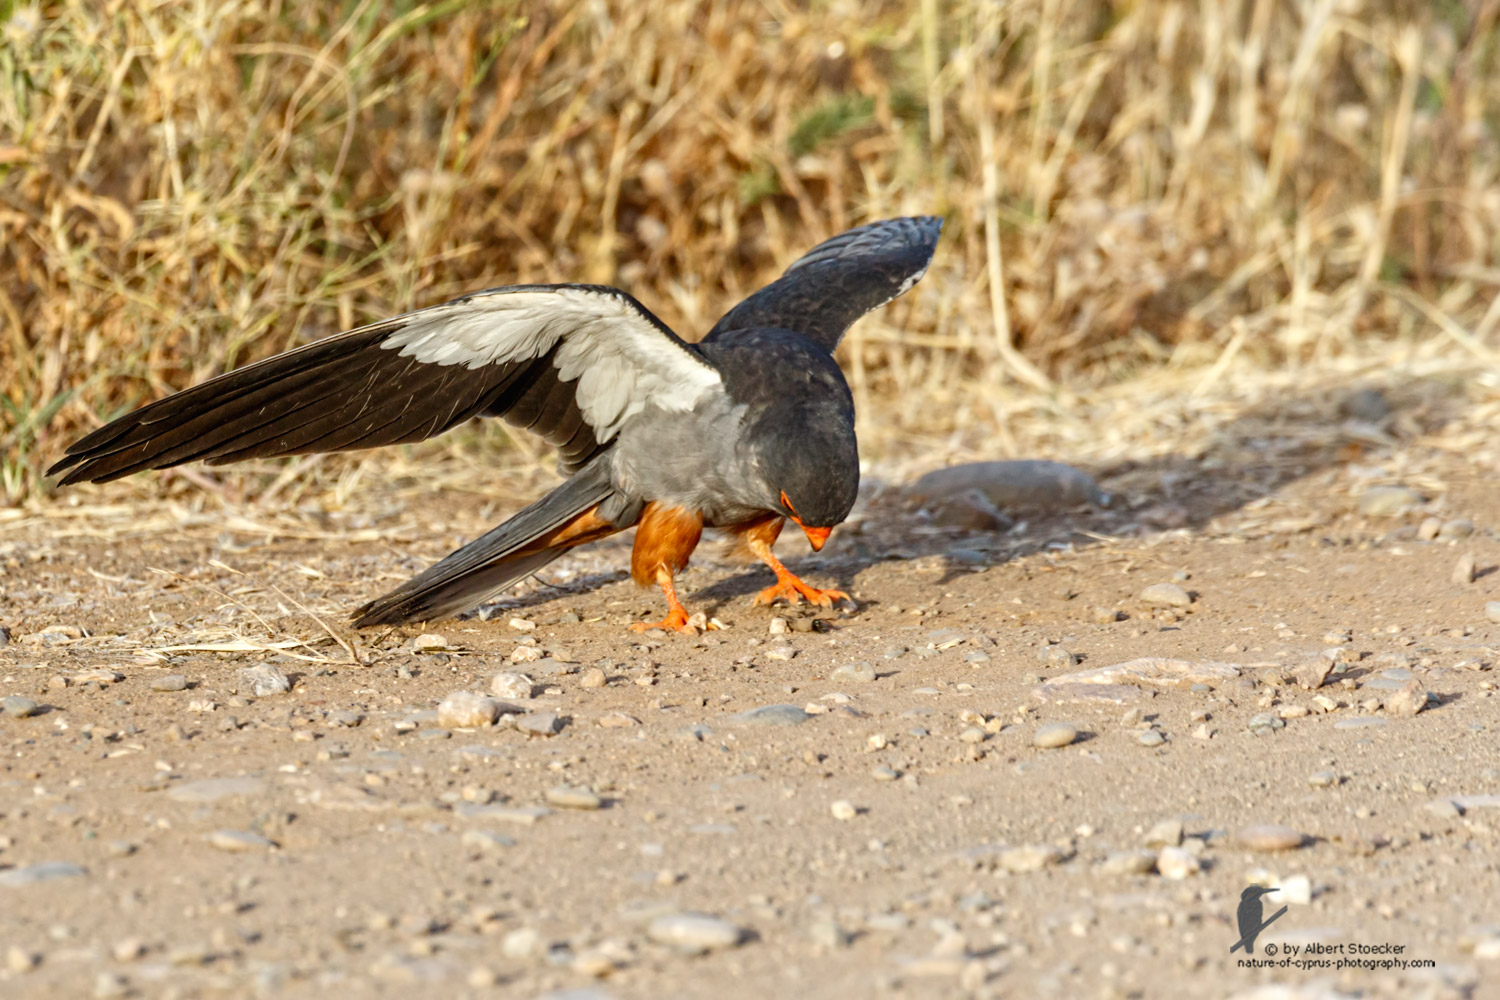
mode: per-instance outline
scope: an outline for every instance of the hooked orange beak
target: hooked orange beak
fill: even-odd
[[[784,491],[780,495],[780,499],[790,513],[791,518],[805,533],[814,551],[820,551],[825,544],[833,528],[829,527],[809,527],[804,524]]]
[[[823,547],[832,531],[832,527],[823,527],[813,528],[805,526],[798,522],[808,539],[814,551],[819,551]]]

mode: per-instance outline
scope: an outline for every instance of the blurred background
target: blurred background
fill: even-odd
[[[1500,284],[1498,1],[1226,0],[817,0],[555,0],[551,2],[323,0],[75,0],[38,4],[0,0],[0,496],[11,505],[34,503],[48,490],[40,472],[77,435],[148,400],[297,343],[487,286],[525,282],[593,281],[625,287],[688,339],[822,238],[877,217],[936,212],[948,220],[933,269],[914,292],[859,326],[840,351],[859,401],[862,443],[872,460],[952,448],[1000,457],[1118,432],[1088,406],[1114,398],[1116,416],[1178,393],[1232,392],[1236,380],[1428,364],[1493,369]],[[350,484],[361,456],[143,476],[109,489],[144,495],[212,488],[239,498]],[[401,452],[400,461],[537,465],[533,442],[475,427]]]

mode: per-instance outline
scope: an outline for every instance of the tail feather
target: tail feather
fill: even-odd
[[[596,462],[489,532],[452,553],[396,589],[356,610],[353,625],[358,628],[437,620],[469,609],[541,568],[572,547],[594,541],[633,525],[641,505],[616,501],[616,489]]]

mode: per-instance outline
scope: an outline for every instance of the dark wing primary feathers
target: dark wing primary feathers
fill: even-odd
[[[627,293],[609,287],[582,285],[523,285],[492,289],[327,338],[220,376],[129,413],[75,443],[48,474],[63,474],[60,484],[112,480],[135,472],[200,460],[217,465],[249,458],[357,449],[426,439],[477,415],[499,416],[558,445],[563,472],[576,470],[613,438],[624,420],[648,405],[682,411],[722,384],[717,370]]]
[[[906,292],[926,271],[942,228],[942,220],[935,217],[911,217],[886,220],[851,229],[820,244],[790,266],[781,278],[745,299],[720,319],[704,340],[732,330],[766,327],[787,329],[807,335],[832,353],[847,329],[863,315]]]

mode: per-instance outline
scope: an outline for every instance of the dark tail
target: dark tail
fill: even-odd
[[[437,620],[467,610],[550,563],[567,549],[608,536],[636,523],[642,505],[616,492],[603,462],[595,461],[539,500],[479,538],[452,553],[400,587],[355,611],[355,628]]]

